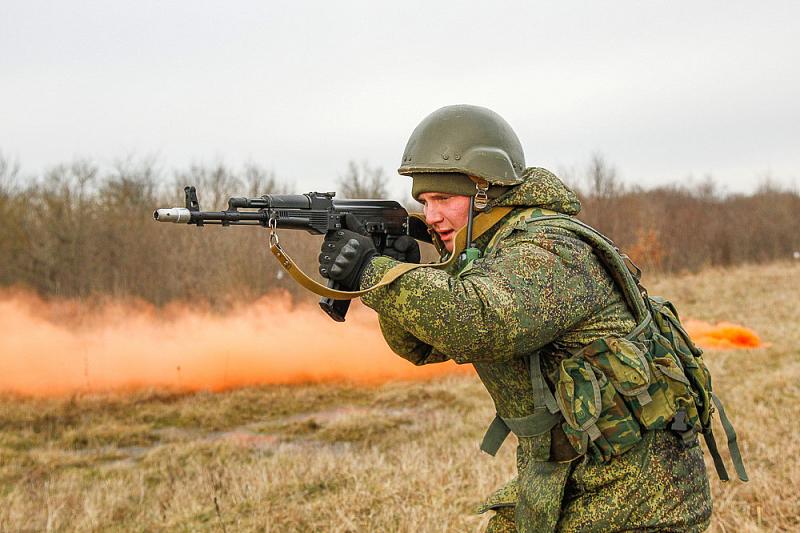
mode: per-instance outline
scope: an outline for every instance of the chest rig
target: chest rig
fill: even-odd
[[[545,224],[569,230],[590,246],[622,293],[636,323],[635,329],[623,337],[611,336],[597,339],[560,361],[553,391],[544,378],[539,351],[527,357],[535,410],[530,415],[514,418],[495,416],[481,443],[482,450],[494,456],[510,432],[519,437],[534,437],[562,432],[574,452],[572,457],[589,456],[592,460],[604,462],[624,453],[640,441],[645,430],[667,430],[676,433],[684,446],[697,446],[697,436],[702,434],[721,480],[729,479],[712,430],[712,414],[718,411],[737,476],[744,482],[747,478],[735,431],[711,385],[711,376],[702,358],[702,350],[696,347],[681,324],[675,307],[663,298],[649,296],[639,282],[641,271],[606,237],[596,230],[572,217],[540,209],[529,209],[516,214],[508,225],[534,223]],[[490,244],[507,234],[501,229]],[[562,460],[551,456],[544,460]]]

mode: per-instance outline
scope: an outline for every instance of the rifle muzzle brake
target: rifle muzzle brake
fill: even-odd
[[[154,220],[161,222],[184,223],[189,223],[191,218],[191,211],[188,209],[180,207],[174,207],[172,208],[166,208],[158,209],[153,212],[153,216]]]

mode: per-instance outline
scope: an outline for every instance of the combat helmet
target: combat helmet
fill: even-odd
[[[456,173],[481,178],[492,185],[503,186],[513,186],[522,183],[522,175],[525,168],[524,153],[519,139],[509,124],[498,114],[486,108],[472,105],[452,105],[440,108],[429,115],[415,128],[408,141],[403,154],[402,163],[398,171],[402,175],[415,176],[423,174],[435,174]]]

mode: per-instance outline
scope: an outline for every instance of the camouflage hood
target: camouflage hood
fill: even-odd
[[[518,207],[537,207],[547,209],[569,215],[575,215],[579,212],[581,207],[577,195],[571,190],[558,178],[551,172],[542,168],[531,167],[526,169],[523,175],[524,182],[513,188],[493,202],[492,205]]]

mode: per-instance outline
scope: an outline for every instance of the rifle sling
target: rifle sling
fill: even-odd
[[[430,267],[438,269],[445,269],[456,261],[466,246],[466,228],[463,228],[456,233],[454,244],[454,251],[445,262],[424,264],[399,263],[387,271],[378,283],[366,289],[355,291],[343,291],[330,288],[314,280],[302,271],[290,256],[283,250],[277,238],[270,238],[270,250],[287,273],[299,284],[306,289],[320,296],[340,300],[351,300],[362,296],[374,290],[388,285],[407,272],[422,267]],[[476,239],[492,227],[511,211],[512,207],[495,207],[491,211],[478,214],[474,219],[473,228],[473,239]]]

